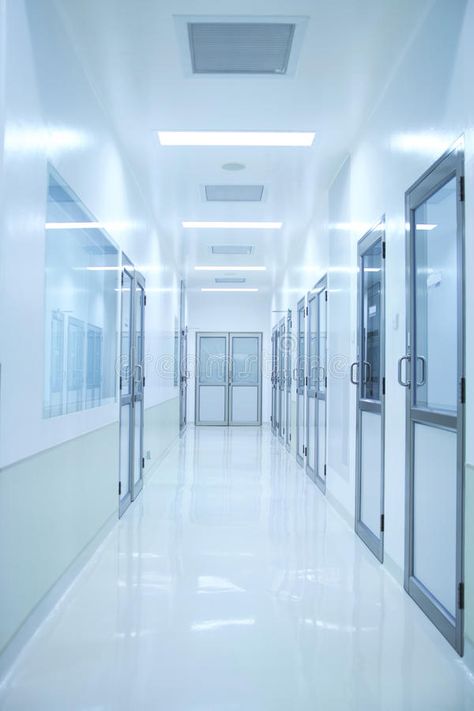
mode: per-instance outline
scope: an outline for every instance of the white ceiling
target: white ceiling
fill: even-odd
[[[154,212],[160,238],[172,245],[176,261],[191,287],[212,286],[214,274],[194,274],[194,264],[244,264],[265,265],[268,272],[249,274],[247,286],[273,287],[280,282],[291,254],[299,254],[315,212],[317,191],[330,183],[383,89],[413,27],[433,0],[215,0],[59,0],[58,4],[86,70],[109,113],[143,191]],[[308,20],[295,76],[189,76],[183,60],[186,48],[179,41],[175,15],[307,16]],[[155,134],[156,129],[263,130],[315,130],[316,138],[312,148],[276,148],[160,147]],[[202,199],[203,184],[252,183],[265,184],[265,200],[261,203],[205,203]],[[283,220],[284,230],[277,232],[232,231],[228,232],[182,230],[181,220]],[[249,257],[210,256],[210,244],[255,244],[254,254]],[[234,173],[222,170],[222,165],[228,161],[245,163],[247,169]]]

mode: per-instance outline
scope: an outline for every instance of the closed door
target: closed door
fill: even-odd
[[[278,351],[278,405],[279,417],[278,424],[278,435],[281,442],[284,442],[286,431],[286,326],[285,319],[281,319],[279,326],[279,335],[278,342],[279,346]]]
[[[464,397],[464,303],[463,299],[464,259],[463,150],[459,146],[436,163],[407,193],[407,217],[409,236],[407,245],[409,306],[407,325],[407,352],[399,361],[399,382],[407,389],[407,433],[408,444],[405,588],[458,652],[462,654],[464,591],[463,573]]]
[[[326,477],[327,467],[326,463],[327,453],[327,432],[326,428],[327,416],[327,385],[328,381],[327,374],[327,308],[328,298],[327,279],[325,276],[315,287],[317,303],[317,366],[315,376],[316,398],[317,402],[316,417],[316,449],[317,453],[315,475],[315,481],[322,491],[326,491]]]
[[[295,371],[296,385],[296,458],[299,464],[303,465],[304,461],[305,445],[305,308],[305,300],[303,299],[298,303],[297,310],[297,354]]]
[[[229,337],[230,341],[230,359],[229,406],[229,425],[259,425],[261,420],[261,334],[239,333],[230,333]]]
[[[180,433],[183,433],[186,427],[187,419],[187,386],[189,375],[187,368],[187,350],[188,330],[186,326],[180,330],[179,364],[178,367],[179,376],[180,398]]]
[[[271,427],[273,434],[277,434],[277,327],[275,327],[272,332],[272,354],[271,377]]]
[[[356,505],[355,530],[380,561],[383,561],[384,501],[384,411],[385,389],[384,358],[384,225],[383,221],[359,241],[358,250],[359,279],[358,284],[358,324],[357,361],[352,364],[351,379],[357,388]]]
[[[290,451],[291,445],[291,423],[292,419],[291,414],[291,398],[292,376],[292,350],[293,346],[292,339],[292,315],[290,309],[287,314],[286,327],[285,354],[286,367],[285,368],[286,373],[285,378],[285,396],[286,400],[285,404],[286,416],[285,442],[287,450]]]
[[[146,301],[145,292],[145,283],[143,277],[134,271],[132,266],[128,262],[122,271],[121,292],[121,348],[120,389],[119,484],[119,512],[121,516],[132,500],[136,498],[143,485],[143,418],[145,380],[144,373],[144,310]]]
[[[196,419],[196,425],[261,425],[261,334],[247,333],[197,333]]]
[[[316,293],[313,291],[308,294],[307,345],[307,389],[306,412],[306,446],[305,450],[306,460],[306,470],[310,477],[314,480],[316,476],[317,462],[317,394],[318,364],[318,347],[317,343],[318,331],[317,321],[318,313],[318,302]]]

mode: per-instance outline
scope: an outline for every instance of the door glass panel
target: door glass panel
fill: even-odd
[[[382,241],[378,239],[361,258],[362,280],[362,302],[361,363],[360,368],[361,376],[361,397],[367,400],[380,401],[381,361],[380,355],[381,343],[381,280],[382,270]]]
[[[135,461],[134,466],[134,482],[136,483],[141,479],[142,473],[142,448],[141,444],[142,440],[141,438],[142,432],[142,411],[141,402],[138,402],[134,409],[134,416],[135,420],[134,425],[134,457]]]
[[[455,412],[457,408],[457,356],[458,352],[457,291],[457,208],[456,179],[453,178],[415,210],[414,216],[415,222],[415,316],[416,334],[414,359],[416,380],[415,403],[418,407],[441,411]]]
[[[317,298],[315,297],[310,300],[308,305],[309,317],[309,355],[308,374],[309,388],[313,390],[317,388],[319,369],[318,365],[317,322]]]
[[[297,442],[298,452],[297,452],[301,457],[302,453],[302,449],[304,441],[304,395],[300,393],[297,396]]]
[[[319,392],[321,393],[325,392],[326,388],[325,380],[326,376],[327,358],[327,335],[326,312],[326,290],[322,290],[318,296],[318,354],[317,387]]]
[[[202,384],[213,384],[226,383],[227,377],[227,338],[220,336],[202,336],[199,340],[200,349],[199,358],[199,382]]]
[[[226,414],[225,410],[226,404],[226,387],[222,386],[201,386],[199,389],[199,421],[202,423],[210,422],[225,423],[226,419]]]
[[[132,295],[131,291],[132,283],[132,277],[125,271],[123,275],[121,325],[121,364],[120,373],[122,377],[122,395],[126,395],[131,393],[131,386],[132,386],[130,369],[131,367],[130,357],[131,353],[131,307]]]
[[[456,516],[457,436],[456,432],[416,423],[414,429],[414,575],[435,597],[451,615],[455,616],[456,606]]]
[[[135,390],[136,396],[141,396],[143,392],[143,382],[144,342],[143,321],[144,299],[144,290],[138,285],[136,289],[135,309],[136,313],[135,318],[135,351],[136,371],[134,376],[135,378]]]
[[[120,425],[120,469],[121,497],[125,496],[129,493],[130,487],[129,475],[130,461],[130,405],[128,404],[121,407]]]
[[[307,458],[308,464],[313,471],[316,471],[317,460],[316,458],[317,454],[316,447],[316,410],[318,402],[315,397],[308,398],[308,441],[307,445],[308,449]]]
[[[362,411],[360,423],[361,429],[360,463],[362,475],[360,481],[360,520],[378,538],[380,534],[381,478],[382,455],[381,450],[382,443],[381,420],[381,414]]]
[[[232,389],[232,410],[231,417],[232,423],[240,424],[257,422],[258,418],[258,387],[234,386]]]
[[[324,478],[324,468],[326,461],[326,400],[317,400],[318,406],[317,453],[318,457],[318,475],[320,478]]]
[[[305,348],[304,319],[304,306],[298,310],[298,333],[297,356],[297,388],[304,388],[304,370]]]
[[[259,339],[256,337],[244,337],[236,336],[232,338],[232,382],[235,384],[242,384],[255,385],[258,383],[259,347]]]

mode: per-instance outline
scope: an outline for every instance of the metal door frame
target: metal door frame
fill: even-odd
[[[119,450],[122,421],[122,407],[129,406],[129,425],[128,490],[127,494],[121,495],[122,478],[120,468],[120,453],[119,457],[119,482],[118,486],[119,506],[119,517],[121,517],[132,501],[134,501],[143,487],[143,470],[144,466],[143,451],[144,416],[144,396],[145,378],[144,374],[145,338],[145,323],[146,283],[144,277],[136,271],[133,265],[124,253],[122,256],[121,285],[123,289],[123,274],[126,273],[130,279],[130,343],[128,356],[129,364],[128,378],[130,378],[130,392],[126,395],[122,395],[123,376],[121,371],[119,379]],[[137,283],[143,290],[142,317],[142,343],[143,359],[142,363],[136,363],[136,287]],[[137,401],[141,410],[140,453],[140,479],[135,483],[134,469],[135,465],[135,411]],[[136,375],[137,367],[139,367],[142,380],[141,391],[139,395],[136,394]],[[122,300],[120,306],[120,333],[122,333]],[[120,349],[121,360],[123,355]]]
[[[273,434],[277,435],[277,424],[276,417],[277,407],[276,409],[277,401],[277,357],[276,350],[277,336],[276,332],[279,326],[273,326],[271,339],[272,345],[271,381],[271,429]]]
[[[292,312],[289,308],[287,313],[286,328],[286,380],[286,431],[285,442],[287,451],[291,451],[291,399],[292,377],[292,349],[293,345],[292,336]]]
[[[328,330],[328,311],[327,307],[328,299],[328,284],[327,275],[324,275],[317,283],[314,289],[316,293],[318,307],[317,314],[317,348],[318,370],[318,377],[316,387],[316,398],[317,402],[315,424],[316,422],[316,439],[317,443],[316,448],[316,461],[315,482],[323,493],[326,493],[327,450],[327,388],[328,380],[327,376]],[[319,459],[320,430],[319,411],[319,402],[324,400],[325,418],[325,459],[322,473],[320,472]],[[320,311],[320,304],[324,293],[324,301],[326,328],[326,357],[324,366],[321,365],[321,327],[319,315]],[[321,379],[319,376],[322,367],[324,370],[324,391],[320,387]]]
[[[306,349],[306,332],[305,325],[306,311],[305,296],[297,302],[297,351],[296,366],[294,370],[296,382],[296,460],[302,466],[304,466],[305,446],[305,422],[304,418],[305,414],[305,371]],[[303,364],[300,363],[300,345],[301,335],[303,338],[303,347],[302,352]],[[301,411],[303,416],[303,424],[300,423],[300,416],[299,397],[303,398]],[[303,326],[302,331],[300,328],[300,312],[303,312]],[[303,441],[300,443],[300,430],[303,434]]]
[[[133,332],[135,340],[137,334],[136,313],[136,309],[137,287],[141,290],[143,299],[140,312],[142,320],[141,328],[142,330],[142,360],[140,364],[137,359],[136,349],[134,346],[133,370],[132,385],[133,398],[132,402],[134,407],[132,437],[133,442],[132,453],[134,465],[136,464],[135,439],[135,419],[137,410],[139,407],[141,418],[140,437],[139,441],[140,451],[138,459],[138,463],[140,475],[137,481],[135,482],[134,472],[132,467],[132,502],[136,499],[143,487],[143,472],[145,464],[143,453],[144,427],[144,398],[145,376],[144,372],[145,356],[145,309],[146,303],[145,278],[139,272],[135,271],[133,298],[133,307],[134,318],[133,323],[134,327]],[[140,374],[139,379],[135,377],[138,370]],[[137,389],[137,383],[141,384]]]
[[[262,421],[262,332],[229,332],[229,356],[228,379],[229,396],[228,399],[228,420],[229,426],[237,427],[256,426],[260,426]],[[257,385],[253,384],[237,383],[235,386],[232,379],[233,365],[233,339],[236,337],[244,337],[257,338],[258,342],[258,381]],[[232,413],[233,387],[257,387],[257,419],[253,422],[233,422],[231,418]]]
[[[286,406],[285,386],[286,376],[286,362],[284,342],[286,335],[286,325],[285,318],[281,318],[278,324],[278,349],[277,354],[278,372],[277,381],[278,385],[277,394],[279,406],[278,409],[279,414],[278,429],[278,438],[281,443],[284,443],[285,438],[286,416],[285,408]],[[285,411],[285,417],[283,414]]]
[[[385,256],[386,252],[385,231],[385,215],[358,241],[358,275],[357,322],[357,359],[351,366],[351,382],[357,387],[356,402],[356,485],[355,508],[355,531],[380,562],[383,562],[384,548],[384,502],[385,480],[385,322]],[[361,391],[364,382],[359,375],[363,372],[361,357],[363,343],[363,337],[362,328],[364,323],[363,262],[363,257],[379,240],[381,244],[380,346],[380,403],[362,398]],[[362,412],[380,414],[381,422],[380,503],[380,528],[378,537],[361,520],[362,492]],[[355,379],[353,372],[357,369],[358,374]]]
[[[188,333],[188,329],[185,323],[185,284],[183,279],[180,284],[180,303],[179,326],[179,361],[178,366],[179,388],[179,432],[181,436],[185,433],[187,421],[187,382],[189,377],[189,373],[187,367]]]
[[[463,654],[464,606],[464,508],[465,414],[465,258],[464,185],[464,143],[462,138],[422,175],[406,193],[406,261],[407,313],[406,354],[399,361],[399,382],[406,387],[406,426],[407,448],[406,475],[405,548],[405,589],[423,611],[459,654]],[[457,249],[458,253],[457,276],[458,376],[458,406],[456,415],[447,415],[415,407],[415,388],[411,387],[411,364],[416,333],[415,304],[416,273],[415,264],[415,209],[454,177],[456,178],[457,203]],[[456,520],[456,614],[454,619],[414,576],[414,427],[416,422],[454,431],[457,435]],[[403,380],[402,374],[403,360],[407,367],[407,379]]]
[[[260,426],[262,419],[262,342],[263,338],[261,332],[208,332],[200,331],[196,333],[196,357],[195,380],[195,426],[221,426],[226,427],[231,426],[235,427]],[[245,386],[245,384],[238,384],[244,387],[257,387],[257,421],[248,423],[237,423],[231,421],[232,403],[232,391],[233,387],[232,376],[232,340],[234,336],[241,337],[258,337],[258,384]],[[224,411],[225,417],[223,422],[202,422],[197,418],[200,410],[200,387],[206,387],[199,384],[199,373],[200,339],[204,337],[226,338],[225,369],[225,373],[224,382],[216,385],[224,388]]]
[[[317,451],[317,393],[316,386],[312,386],[311,372],[313,367],[311,352],[311,318],[312,308],[316,309],[315,357],[318,358],[318,298],[315,288],[307,293],[307,304],[305,313],[307,318],[306,327],[306,352],[307,374],[305,377],[306,393],[305,424],[305,439],[306,443],[305,450],[305,470],[309,477],[316,482],[316,473],[318,452]],[[310,464],[310,458],[312,454],[310,446],[310,418],[309,413],[312,406],[315,408],[314,419],[314,453],[315,469]]]

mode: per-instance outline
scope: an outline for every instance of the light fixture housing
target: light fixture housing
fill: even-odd
[[[241,147],[312,147],[316,133],[309,131],[169,131],[159,130],[157,133],[159,141],[162,146],[204,146]]]
[[[241,292],[250,293],[250,292],[254,293],[259,291],[259,289],[254,287],[202,287],[200,292]]]
[[[278,230],[282,228],[283,224],[281,221],[182,221],[182,227],[185,229],[227,229]]]
[[[229,266],[229,265],[224,266],[218,265],[199,265],[194,267],[194,271],[224,271],[228,272],[243,271],[266,271],[267,268],[264,266],[248,266],[238,265],[240,266],[233,265]]]

